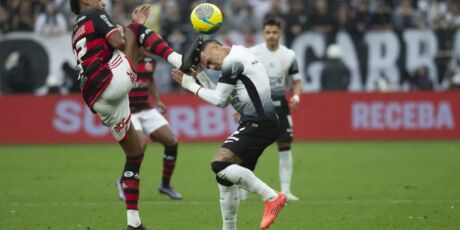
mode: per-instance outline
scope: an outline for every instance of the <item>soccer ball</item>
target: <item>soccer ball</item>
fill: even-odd
[[[190,18],[194,30],[200,33],[205,34],[212,34],[220,28],[222,21],[222,14],[220,10],[216,5],[209,3],[201,3],[194,8],[191,13]]]

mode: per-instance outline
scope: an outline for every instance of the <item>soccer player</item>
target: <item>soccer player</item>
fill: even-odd
[[[256,176],[248,166],[254,165],[266,147],[273,143],[279,135],[279,122],[271,98],[269,79],[263,66],[258,60],[247,48],[240,46],[225,47],[215,40],[202,41],[201,36],[192,43],[190,48],[184,55],[185,60],[191,59],[196,61],[190,67],[199,70],[201,66],[210,69],[221,70],[221,75],[215,89],[205,88],[195,82],[194,78],[177,69],[173,69],[172,73],[174,80],[181,84],[181,86],[208,102],[219,107],[225,107],[230,103],[241,115],[240,125],[237,130],[227,138],[212,160],[211,166],[216,175],[217,182],[220,193],[220,202],[223,224],[223,230],[229,230],[236,229],[237,213],[239,205],[238,185],[260,196],[264,202],[264,211],[260,225],[260,229],[266,229],[273,223],[286,202],[285,194],[274,190]]]
[[[302,90],[301,79],[294,51],[280,44],[281,33],[281,25],[279,20],[273,18],[265,21],[263,25],[263,35],[265,42],[250,48],[250,50],[264,66],[269,77],[272,97],[273,102],[275,106],[275,110],[280,120],[281,133],[277,140],[279,155],[279,173],[281,190],[286,196],[288,200],[295,201],[300,199],[292,194],[290,190],[293,167],[293,160],[291,146],[293,139],[292,119],[289,108],[298,109],[300,96]],[[288,102],[285,96],[286,88],[286,81],[288,77],[292,77],[293,83],[293,95]],[[246,191],[241,188],[240,195],[243,200],[246,196]]]
[[[151,140],[160,142],[164,147],[162,181],[158,189],[161,194],[167,195],[174,200],[182,200],[182,195],[176,192],[172,186],[170,186],[170,181],[174,171],[177,155],[178,145],[178,141],[176,137],[173,133],[167,121],[161,113],[166,112],[166,107],[161,101],[156,89],[155,81],[153,76],[156,65],[155,59],[147,52],[142,52],[138,62],[137,73],[137,79],[135,85],[129,94],[130,109],[132,113],[131,121],[134,127],[141,137],[148,136]],[[125,200],[120,180],[117,180],[117,186],[119,193],[120,199]],[[153,107],[149,101],[149,97],[153,98],[156,108]]]
[[[131,116],[129,105],[128,94],[135,82],[136,76],[128,59],[133,63],[137,64],[139,46],[142,46],[152,53],[166,59],[177,68],[181,66],[181,55],[175,53],[159,35],[147,29],[142,25],[147,19],[149,12],[149,6],[144,6],[136,9],[132,15],[133,22],[123,32],[104,11],[104,3],[100,0],[70,0],[71,11],[78,15],[74,24],[72,39],[72,45],[80,71],[79,77],[81,84],[83,98],[88,107],[101,118],[103,124],[111,129],[112,134],[119,143],[126,155],[126,159],[122,176],[122,185],[126,199],[127,219],[128,230],[145,229],[141,222],[138,209],[139,191],[139,171],[143,158],[145,144],[133,127],[130,120]]]

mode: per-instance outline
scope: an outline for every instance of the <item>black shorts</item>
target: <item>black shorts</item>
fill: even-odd
[[[262,122],[264,123],[250,122],[242,123],[234,133],[227,138],[221,147],[226,148],[230,150],[238,156],[243,161],[242,166],[255,164],[262,153],[263,153],[264,149],[275,141],[279,134],[279,125],[278,121],[273,121],[271,122]]]
[[[290,114],[290,111],[288,103],[285,97],[286,96],[281,96],[277,97],[273,97],[273,102],[275,106],[275,110],[279,118],[280,122],[280,129],[281,129],[279,137],[277,139],[278,142],[292,142],[293,140],[292,118]]]

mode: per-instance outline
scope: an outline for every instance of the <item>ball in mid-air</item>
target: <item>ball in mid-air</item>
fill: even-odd
[[[220,10],[216,5],[209,3],[201,3],[194,8],[191,13],[190,18],[194,30],[200,33],[205,34],[211,34],[218,30],[222,23],[222,14]]]

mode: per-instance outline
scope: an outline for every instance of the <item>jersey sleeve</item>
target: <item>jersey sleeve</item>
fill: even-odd
[[[244,65],[240,62],[235,60],[232,60],[225,62],[222,67],[222,74],[219,80],[220,83],[224,83],[232,85],[235,85],[239,76],[244,72]]]
[[[106,37],[104,38],[109,38],[113,33],[121,31],[120,30],[120,28],[112,21],[111,17],[107,15],[104,11],[96,11],[91,15],[93,20],[96,31],[102,36]]]
[[[291,76],[294,81],[299,80],[301,80],[301,77],[299,73],[299,69],[297,60],[295,56],[295,54],[293,54],[291,63],[288,70],[288,75]]]

